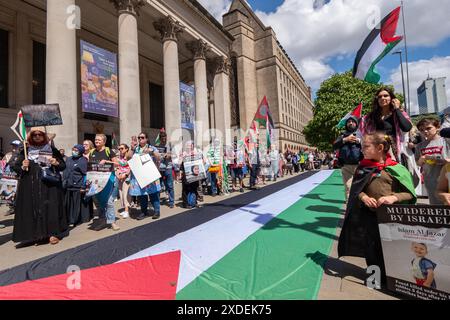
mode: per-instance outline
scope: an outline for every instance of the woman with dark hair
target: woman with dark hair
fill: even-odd
[[[152,217],[152,219],[160,219],[160,192],[161,188],[159,179],[143,188],[141,188],[136,178],[131,174],[129,190],[129,194],[132,196],[137,196],[139,199],[141,207],[141,214],[137,218],[138,220],[142,220],[149,216],[148,211],[148,201],[149,197],[154,210]],[[138,156],[149,155],[152,157],[155,164],[158,168],[160,160],[160,155],[157,148],[148,143],[148,135],[142,131],[138,136],[138,142],[134,149],[134,155],[140,155]]]
[[[13,242],[37,242],[44,241],[53,244],[57,244],[68,228],[68,221],[63,201],[63,194],[62,183],[56,179],[45,179],[45,175],[49,170],[58,173],[65,169],[66,165],[58,149],[53,148],[44,127],[37,127],[31,129],[27,137],[27,158],[22,150],[13,166],[14,171],[17,172],[20,178],[20,182],[18,186],[13,235]]]
[[[397,161],[401,161],[401,155],[402,145],[405,141],[405,133],[409,132],[412,128],[412,124],[407,114],[401,107],[400,102],[396,97],[393,91],[387,87],[381,87],[376,93],[374,98],[371,112],[364,117],[361,122],[358,135],[361,139],[364,135],[373,133],[377,131],[382,132],[391,137],[393,142],[391,151],[392,155]]]

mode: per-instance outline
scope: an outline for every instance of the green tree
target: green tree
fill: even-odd
[[[361,102],[363,103],[363,116],[371,111],[375,92],[380,88],[387,85],[381,84],[371,84],[361,80],[352,77],[352,71],[334,75],[322,83],[320,89],[317,91],[313,118],[304,129],[303,132],[309,144],[323,151],[332,151],[332,144],[341,132],[336,126],[339,122],[347,113],[351,111]],[[403,96],[396,94],[402,102],[403,102]],[[387,86],[392,89],[392,86]]]

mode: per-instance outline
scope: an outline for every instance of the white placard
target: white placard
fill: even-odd
[[[140,187],[143,188],[147,186],[153,182],[161,178],[160,173],[158,169],[150,156],[148,158],[144,156],[144,157],[135,154],[132,159],[128,161],[130,168]]]

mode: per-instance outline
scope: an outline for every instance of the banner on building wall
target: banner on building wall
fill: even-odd
[[[393,291],[419,299],[430,300],[450,300],[450,207],[444,206],[404,205],[389,205],[378,208],[377,214],[383,253],[386,271],[388,288]]]
[[[117,56],[115,53],[105,50],[82,40],[80,44],[81,58],[81,81],[82,103],[82,111],[85,112],[98,114],[115,117],[119,117],[118,106],[118,95]]]
[[[181,126],[183,129],[194,130],[195,114],[195,91],[194,87],[180,82],[180,90],[181,122]]]

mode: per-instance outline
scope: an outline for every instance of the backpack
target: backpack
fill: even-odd
[[[343,145],[339,151],[339,156],[338,158],[341,165],[350,164],[354,165],[359,163],[360,159],[361,161],[363,157],[363,155],[361,151],[361,147],[359,144],[351,143],[347,143]]]
[[[107,157],[109,158],[110,154],[110,149],[109,147],[105,147],[105,152]],[[90,150],[89,154],[90,158],[94,152],[96,150],[95,148],[91,150]]]

